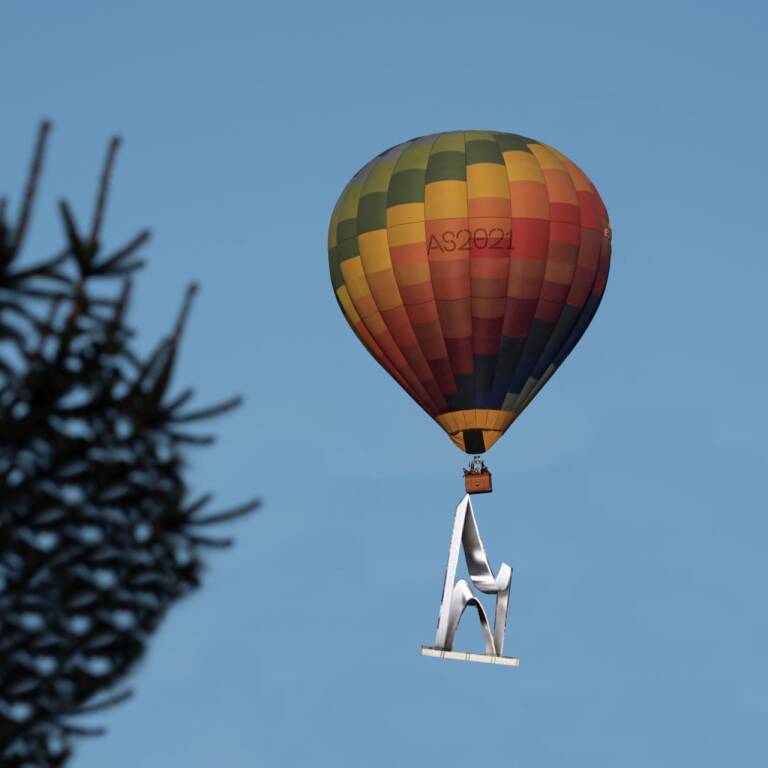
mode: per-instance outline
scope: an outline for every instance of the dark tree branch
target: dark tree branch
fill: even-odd
[[[109,693],[133,670],[170,606],[200,584],[205,549],[231,546],[232,539],[199,534],[200,528],[232,521],[257,509],[257,500],[216,513],[203,514],[211,496],[192,494],[188,481],[187,448],[212,443],[213,436],[184,429],[234,409],[241,401],[236,397],[208,407],[190,408],[192,388],[170,393],[174,368],[197,286],[189,286],[170,334],[146,357],[133,348],[135,330],[127,319],[133,288],[130,277],[143,263],[138,254],[150,236],[147,229],[104,256],[100,242],[119,140],[111,141],[99,179],[95,206],[87,235],[82,235],[68,202],[59,203],[66,245],[59,254],[25,269],[13,269],[31,219],[50,126],[44,122],[39,132],[17,224],[10,224],[4,199],[0,201],[0,579],[0,764],[5,768],[58,768],[70,759],[74,739],[101,734],[103,729],[83,726],[77,719],[125,701],[130,692]]]
[[[96,202],[92,219],[90,238],[90,242],[95,251],[97,246],[105,212],[108,193],[117,152],[121,142],[120,137],[114,136],[110,142],[100,178]]]
[[[40,126],[26,186],[23,197],[21,209],[15,230],[12,251],[14,257],[18,254],[22,246],[31,215],[42,169],[48,137],[52,124],[48,121],[43,121]]]

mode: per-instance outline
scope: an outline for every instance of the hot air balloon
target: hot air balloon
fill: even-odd
[[[359,339],[401,387],[435,420],[461,450],[476,457],[464,474],[467,493],[491,491],[490,474],[480,457],[504,434],[571,352],[591,322],[603,295],[609,269],[611,236],[607,212],[594,185],[574,163],[553,147],[520,135],[491,131],[455,131],[414,138],[382,152],[354,175],[341,194],[331,218],[328,241],[331,282],[340,307]],[[444,653],[448,628],[459,621],[446,610],[442,644],[428,650]],[[475,546],[471,527],[454,530],[454,538],[467,534],[470,549]],[[456,520],[473,520],[471,507],[458,509]],[[463,608],[474,599],[445,595],[444,602],[453,600]],[[489,585],[485,574],[477,583]]]
[[[444,430],[464,453],[480,454],[492,447],[555,372],[586,330],[601,300],[609,269],[611,233],[606,210],[594,185],[574,163],[552,147],[516,134],[480,131],[455,131],[412,139],[383,152],[357,172],[342,193],[333,212],[329,230],[329,258],[332,286],[344,315],[364,345],[400,385]]]

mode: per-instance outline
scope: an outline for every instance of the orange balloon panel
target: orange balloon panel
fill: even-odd
[[[333,287],[342,311],[364,345],[405,390],[448,433],[456,445],[467,453],[483,453],[498,439],[562,363],[586,330],[601,300],[609,270],[611,234],[607,212],[593,184],[575,164],[553,148],[517,134],[465,130],[421,137],[387,150],[362,168],[344,189],[332,215],[329,234],[329,260]]]

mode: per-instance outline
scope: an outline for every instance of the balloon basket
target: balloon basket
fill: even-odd
[[[475,474],[465,474],[465,489],[468,494],[479,494],[492,492],[492,477],[490,472],[486,470],[487,471]]]
[[[468,467],[464,469],[465,490],[467,494],[479,494],[492,492],[492,476],[486,465],[479,456],[475,456],[470,463]]]

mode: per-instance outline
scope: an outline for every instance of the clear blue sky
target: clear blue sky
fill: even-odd
[[[189,280],[203,283],[181,362],[179,383],[194,382],[204,402],[242,391],[247,406],[221,422],[218,447],[196,455],[194,475],[200,489],[215,488],[223,505],[259,493],[267,502],[259,515],[235,527],[237,549],[212,558],[207,587],[173,611],[134,678],[136,699],[100,717],[110,735],[81,745],[74,768],[202,768],[504,765],[531,768],[610,768],[758,766],[768,763],[768,620],[766,616],[766,366],[765,350],[766,62],[764,5],[756,2],[348,2],[26,2],[0,5],[2,93],[0,188],[19,191],[38,118],[50,116],[56,124],[32,246],[41,251],[59,242],[53,203],[64,192],[86,213],[108,135],[118,130],[125,138],[106,230],[115,243],[147,223],[155,232],[134,310],[145,346],[168,328]],[[563,368],[488,457],[497,490],[477,503],[479,523],[494,565],[503,559],[514,566],[508,650],[522,658],[518,670],[423,659],[417,650],[433,639],[452,511],[461,494],[462,455],[363,351],[337,310],[327,275],[326,224],[337,195],[349,176],[378,151],[413,136],[457,127],[521,132],[556,146],[585,168],[603,194],[614,226],[614,261],[605,299],[591,329]],[[479,629],[466,625],[461,641],[480,643]]]

